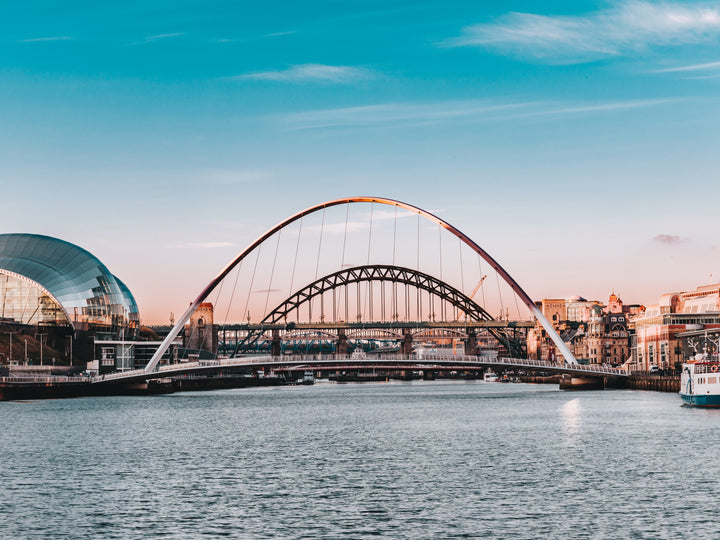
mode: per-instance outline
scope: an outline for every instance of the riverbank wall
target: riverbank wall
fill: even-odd
[[[645,374],[631,374],[626,380],[626,388],[633,389],[676,393],[680,391],[680,375],[667,375]]]

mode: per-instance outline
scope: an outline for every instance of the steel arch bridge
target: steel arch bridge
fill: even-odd
[[[269,313],[260,324],[260,328],[250,331],[243,341],[238,342],[233,355],[249,350],[265,334],[262,325],[273,325],[285,320],[294,311],[299,311],[302,305],[312,306],[311,301],[318,296],[322,299],[326,292],[334,292],[344,286],[346,294],[348,285],[364,282],[374,282],[399,284],[413,287],[419,290],[425,291],[442,301],[446,301],[473,321],[494,321],[493,317],[482,307],[465,294],[448,284],[430,275],[413,269],[390,265],[362,265],[338,271],[316,280],[293,294]],[[503,328],[488,328],[489,332],[506,348],[513,357],[522,357],[525,351],[522,343],[508,336]],[[459,337],[455,331],[451,337]],[[333,312],[336,304],[333,299]],[[335,312],[332,319],[337,320]],[[401,333],[395,337],[402,338]],[[324,317],[324,308],[321,309]]]
[[[574,356],[530,297],[499,263],[474,241],[454,226],[433,214],[416,206],[389,198],[360,196],[335,199],[308,208],[291,216],[277,224],[255,240],[224,268],[200,293],[175,324],[146,366],[144,371],[149,374],[157,371],[161,359],[196,310],[232,271],[252,252],[275,234],[304,217],[331,207],[361,203],[374,203],[407,210],[436,224],[456,237],[489,264],[512,290],[542,326],[568,364],[578,364]]]

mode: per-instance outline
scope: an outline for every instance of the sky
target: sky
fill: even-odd
[[[46,234],[75,243],[97,255],[135,294],[145,323],[166,322],[170,312],[180,313],[214,275],[258,235],[291,214],[329,199],[363,194],[395,198],[434,212],[466,233],[498,260],[533,298],[582,296],[605,301],[613,289],[627,303],[655,303],[661,294],[720,281],[718,200],[720,195],[720,2],[587,1],[503,2],[340,1],[274,2],[203,1],[49,2],[0,2],[0,231]]]

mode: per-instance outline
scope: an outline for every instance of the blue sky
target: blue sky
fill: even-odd
[[[133,289],[147,322],[165,320],[169,311],[179,312],[207,281],[254,237],[289,214],[327,199],[366,193],[397,198],[431,210],[460,227],[498,259],[534,298],[580,295],[603,300],[614,288],[626,302],[653,303],[664,291],[690,289],[720,277],[718,241],[720,77],[720,2],[358,2],[350,1],[250,3],[145,0],[111,7],[99,2],[0,2],[0,187],[4,202],[0,220],[2,232],[33,232],[62,237],[94,252]]]

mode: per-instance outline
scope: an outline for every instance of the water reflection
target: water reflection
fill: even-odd
[[[561,407],[562,415],[562,422],[563,434],[567,445],[577,445],[579,437],[581,424],[581,415],[580,396],[567,402]]]
[[[53,400],[23,404],[0,402],[0,538],[98,540],[121,538],[306,538],[335,540],[363,538],[414,539],[437,538],[717,538],[716,510],[720,487],[707,465],[716,457],[717,419],[680,406],[678,395],[625,390],[569,393],[550,385],[427,382],[411,384],[316,385],[310,387],[250,389],[139,398],[126,397]]]

